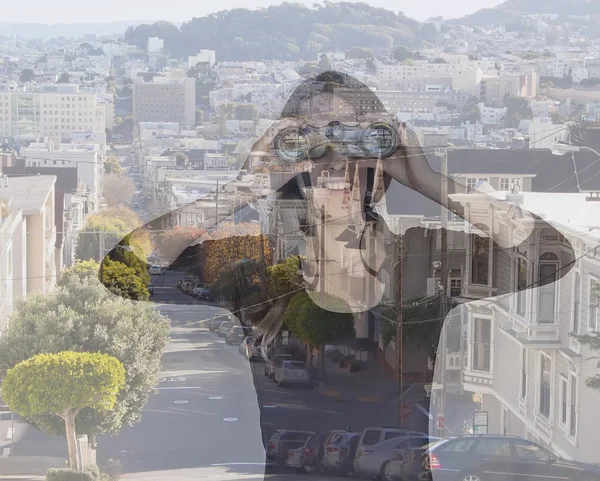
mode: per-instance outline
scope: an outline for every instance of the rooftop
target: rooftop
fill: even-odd
[[[4,187],[0,187],[0,199],[8,199],[12,198],[11,210],[22,210],[25,215],[36,215],[41,213],[44,205],[53,186],[55,185],[57,177],[53,175],[36,175],[38,176],[16,177],[10,177],[8,181],[8,186]]]

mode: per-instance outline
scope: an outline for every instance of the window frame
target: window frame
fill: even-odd
[[[553,375],[554,365],[552,356],[544,352],[539,352],[538,377],[537,381],[538,391],[536,411],[540,416],[549,421],[552,419],[553,409],[552,397],[554,380]],[[549,382],[548,389],[547,412],[547,416],[542,410],[542,400],[543,392],[542,388],[543,378],[543,361],[545,357],[549,362]]]
[[[489,375],[491,375],[493,371],[492,369],[493,365],[492,360],[492,351],[491,347],[493,343],[493,322],[490,317],[480,316],[472,317],[471,336],[471,340],[470,344],[473,346],[471,350],[470,361],[470,366],[472,371]],[[476,343],[475,339],[476,325],[477,321],[484,321],[489,323],[489,333],[488,356],[488,363],[487,370],[476,367],[475,354],[475,347]],[[485,349],[483,352],[485,360]]]
[[[528,368],[527,363],[528,357],[527,348],[523,346],[521,349],[520,377],[520,388],[519,390],[520,400],[524,401],[527,399],[528,375]]]
[[[563,374],[559,374],[559,413],[557,422],[563,430],[566,430],[568,421],[569,413],[568,411],[569,407],[569,402],[568,398],[569,394],[569,386],[568,379]]]
[[[537,294],[536,305],[536,324],[547,325],[555,325],[557,320],[557,313],[559,312],[559,308],[558,304],[560,295],[559,282],[559,278],[558,274],[561,267],[560,260],[555,261],[539,260],[537,264],[536,273],[537,277],[538,287],[536,290]],[[552,320],[542,322],[540,319],[540,308],[542,289],[547,286],[552,286],[553,291]],[[547,278],[545,274],[542,278],[541,270],[546,267],[552,267],[554,276],[554,281],[545,284],[541,284],[541,279]]]
[[[588,307],[587,311],[588,317],[586,327],[588,333],[593,333],[597,332],[598,326],[598,319],[600,316],[600,303],[596,303],[592,302],[592,289],[596,283],[600,289],[600,283],[599,279],[594,276],[590,275],[588,281]],[[600,301],[600,294],[596,296],[596,300]],[[592,329],[592,316],[594,319],[594,324]]]

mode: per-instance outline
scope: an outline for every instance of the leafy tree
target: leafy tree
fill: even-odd
[[[19,82],[24,83],[29,82],[35,79],[35,75],[33,70],[28,68],[22,70],[19,77]]]
[[[73,279],[79,280],[84,279],[97,278],[99,270],[99,263],[91,259],[88,260],[77,260],[72,267],[63,270],[57,284],[59,286],[67,285]]]
[[[204,120],[204,111],[201,109],[197,108],[196,111],[195,117],[195,121],[196,125],[201,125]]]
[[[504,99],[504,105],[507,109],[505,119],[505,126],[509,128],[517,128],[522,119],[533,119],[533,112],[527,99],[523,97],[517,97],[507,94]]]
[[[121,262],[113,261],[110,258],[103,261],[103,269],[102,282],[105,287],[114,294],[124,298],[139,301],[147,301],[149,297],[149,292],[146,284],[142,283],[142,278],[135,269]]]
[[[108,206],[112,208],[125,204],[129,204],[131,201],[135,192],[135,185],[129,177],[120,175],[116,173],[108,173],[104,176],[103,185],[103,189],[104,197]],[[108,166],[105,162],[105,168]]]
[[[398,46],[394,49],[393,54],[393,56],[397,61],[402,62],[409,58],[413,58],[414,52],[404,46]]]
[[[304,286],[303,278],[300,272],[300,258],[297,256],[288,256],[285,260],[267,268],[267,282],[269,298],[277,298],[289,294],[291,294]]]
[[[126,373],[122,363],[116,358],[105,354],[65,351],[52,354],[39,354],[9,369],[2,383],[2,391],[4,400],[11,409],[27,418],[34,418],[40,416],[56,416],[64,421],[69,455],[69,464],[72,469],[81,469],[78,456],[76,425],[76,418],[83,409],[92,409],[100,412],[112,410],[116,404],[119,393],[125,386]]]
[[[119,159],[115,154],[109,153],[106,157],[104,163],[104,170],[106,174],[116,174],[120,175],[122,172],[122,168]]]
[[[347,339],[354,336],[354,318],[348,307],[342,300],[326,294],[316,294],[325,298],[320,300],[320,305],[325,301],[328,305],[337,306],[332,309],[325,309],[314,303],[308,293],[303,291],[294,295],[287,307],[283,320],[286,326],[300,339],[306,343],[310,352],[312,347],[318,347],[320,351],[319,371],[322,378],[325,370],[324,357],[324,346],[329,343]]]
[[[461,113],[461,122],[469,122],[474,124],[480,121],[481,117],[481,113],[478,105],[480,101],[478,98],[474,96],[468,99]]]
[[[59,77],[57,81],[59,83],[69,83],[70,79],[70,76],[68,72],[63,72]]]
[[[255,104],[249,103],[242,103],[235,106],[235,117],[239,120],[253,120],[257,119],[259,114],[258,109]]]
[[[193,226],[182,227],[184,226],[177,226],[174,228],[163,232],[157,239],[157,247],[161,257],[170,263],[174,262],[181,253],[190,245],[201,238],[206,232],[204,229]]]
[[[131,237],[128,235],[121,240],[107,255],[103,261],[103,267],[105,272],[109,261],[116,261],[121,263],[134,270],[136,276],[144,286],[150,285],[150,275],[148,271],[148,266],[145,253],[141,251],[140,246],[131,245]],[[109,278],[103,277],[102,283],[109,289]]]
[[[355,47],[350,49],[345,52],[345,57],[349,59],[373,59],[373,53],[371,49],[364,47]]]
[[[333,67],[331,62],[329,58],[326,54],[321,54],[320,59],[318,63],[318,68],[321,72],[328,71],[332,70]]]
[[[174,155],[175,160],[178,167],[185,167],[185,168],[189,167],[190,162],[188,157],[185,153],[181,151],[177,151]]]
[[[437,58],[433,60],[432,63],[437,64],[446,64],[449,62],[442,58]]]
[[[105,434],[116,435],[123,426],[132,426],[140,420],[143,407],[154,389],[160,372],[162,352],[168,340],[169,320],[161,315],[151,304],[135,302],[115,296],[100,284],[97,276],[89,276],[86,268],[80,277],[73,272],[69,276],[61,278],[61,285],[48,294],[29,296],[17,304],[0,342],[0,379],[11,368],[20,362],[42,353],[57,353],[62,351],[97,352],[116,357],[124,365],[126,372],[126,383],[111,411],[99,411],[89,408],[81,409],[76,419],[79,434],[86,434],[92,438]],[[53,415],[29,417],[25,415],[23,419],[45,432],[55,435],[65,435],[64,424]]]

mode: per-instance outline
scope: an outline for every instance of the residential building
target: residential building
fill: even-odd
[[[537,73],[530,72],[522,75],[502,75],[490,77],[485,77],[481,80],[479,90],[479,96],[481,100],[486,106],[501,107],[506,94],[517,97],[535,97],[537,94]]]
[[[135,121],[142,122],[172,122],[177,123],[182,127],[195,125],[195,108],[196,104],[195,91],[195,79],[184,76],[175,76],[174,71],[169,73],[156,75],[147,81],[140,75],[134,78],[133,89],[133,116]]]
[[[596,253],[600,239],[599,204],[596,197],[585,193],[565,193],[556,194],[528,192],[513,193],[497,192],[488,187],[485,195],[480,191],[450,196],[471,212],[470,224],[465,224],[467,246],[460,309],[466,314],[464,365],[461,384],[465,391],[478,394],[481,400],[480,409],[488,413],[488,433],[517,435],[537,442],[566,458],[591,463],[597,460],[594,444],[600,424],[596,414],[597,392],[585,382],[598,373],[591,351],[573,335],[597,335],[600,262]],[[435,380],[444,380],[441,367],[436,367]]]
[[[188,57],[188,68],[194,67],[199,63],[208,63],[211,68],[216,60],[216,54],[214,50],[202,49],[197,55],[191,56]]]
[[[164,47],[164,40],[157,37],[149,37],[148,40],[148,44],[147,48],[149,53],[157,53],[161,51]]]

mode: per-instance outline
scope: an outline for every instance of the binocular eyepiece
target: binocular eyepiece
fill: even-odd
[[[385,122],[375,123],[365,128],[360,126],[348,126],[336,121],[329,124],[323,128],[311,127],[288,127],[277,134],[274,140],[274,147],[280,159],[286,162],[298,162],[303,160],[320,158],[330,149],[335,149],[350,157],[387,157],[393,154],[399,144],[398,136],[394,128]]]

